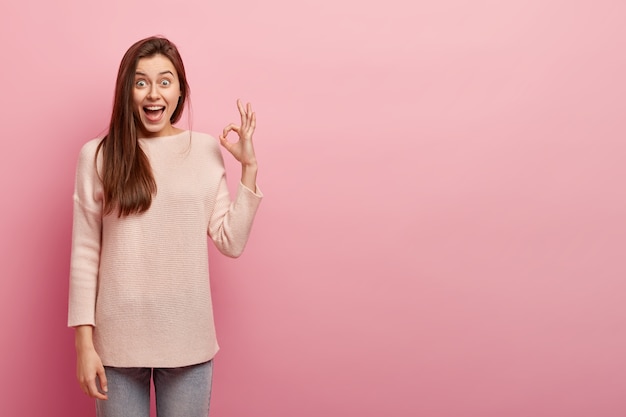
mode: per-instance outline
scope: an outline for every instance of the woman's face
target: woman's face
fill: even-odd
[[[161,54],[146,58],[141,58],[138,62],[135,74],[133,93],[134,110],[142,124],[138,127],[144,137],[151,137],[166,136],[174,134],[174,129],[170,121],[171,117],[177,106],[181,91],[177,72],[169,59]]]

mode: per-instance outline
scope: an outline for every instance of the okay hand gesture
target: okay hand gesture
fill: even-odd
[[[241,125],[239,126],[232,123],[225,127],[222,134],[219,138],[222,145],[245,167],[255,167],[257,163],[252,141],[252,137],[256,126],[256,118],[255,114],[252,110],[251,104],[247,103],[246,107],[243,106],[240,100],[237,100],[237,106],[239,110],[241,118]],[[231,142],[226,138],[232,130],[239,136],[237,142]]]

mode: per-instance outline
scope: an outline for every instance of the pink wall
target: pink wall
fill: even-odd
[[[260,184],[266,195],[246,254],[235,262],[214,254],[212,269],[221,351],[217,358],[212,417],[277,416],[577,417],[626,415],[626,307],[625,137],[624,107],[626,63],[623,1],[495,0],[400,1],[308,0],[141,2],[132,0],[35,2],[8,0],[0,13],[1,62],[0,221],[0,320],[2,335],[0,362],[0,414],[4,416],[85,416],[94,408],[75,383],[72,331],[65,329],[73,172],[79,146],[106,129],[117,65],[127,47],[141,37],[160,33],[180,45],[192,85],[193,128],[214,134],[236,117],[235,98],[253,101],[258,114],[257,150],[261,164]],[[232,182],[237,179],[236,166],[229,162]]]

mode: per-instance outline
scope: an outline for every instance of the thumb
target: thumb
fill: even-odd
[[[100,367],[100,368],[97,373],[98,377],[99,378],[101,387],[104,393],[108,393],[108,384],[104,367]]]

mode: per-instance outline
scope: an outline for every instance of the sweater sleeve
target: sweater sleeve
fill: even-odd
[[[260,204],[263,195],[259,188],[254,192],[240,182],[235,200],[231,201],[228,190],[225,175],[222,175],[218,189],[215,207],[210,218],[208,234],[212,239],[219,251],[224,255],[235,258],[241,255],[247,242],[256,212]]]
[[[103,195],[101,182],[97,174],[95,153],[99,140],[93,140],[84,145],[80,152],[77,165],[73,209],[72,249],[71,254],[68,317],[68,326],[89,325],[95,325],[95,309],[98,273],[100,259]]]

